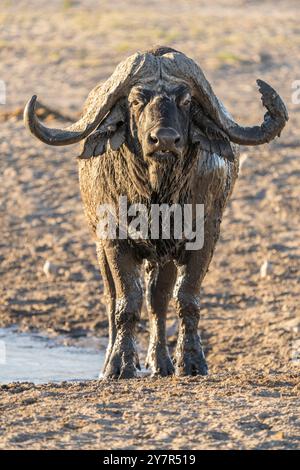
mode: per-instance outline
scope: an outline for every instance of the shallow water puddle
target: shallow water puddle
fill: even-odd
[[[3,384],[16,381],[24,381],[33,382],[37,384],[41,383],[80,380],[84,380],[97,379],[103,364],[105,351],[94,347],[88,347],[66,346],[62,344],[62,339],[57,340],[48,338],[37,334],[27,333],[20,333],[10,329],[0,329],[0,383]]]

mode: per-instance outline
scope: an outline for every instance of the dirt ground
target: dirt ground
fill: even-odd
[[[295,449],[300,447],[299,384],[300,347],[299,283],[300,237],[299,210],[299,147],[300,105],[292,102],[293,82],[300,79],[299,60],[300,49],[299,2],[290,0],[272,1],[220,0],[212,1],[145,0],[87,1],[3,0],[0,16],[0,79],[6,83],[7,101],[0,108],[0,144],[1,166],[0,202],[0,327],[15,325],[22,330],[38,330],[50,335],[67,334],[71,341],[89,334],[106,336],[107,326],[101,280],[97,266],[94,246],[83,215],[78,188],[76,163],[77,147],[50,148],[33,139],[24,129],[20,111],[29,97],[36,92],[42,102],[66,116],[76,117],[88,92],[98,81],[107,78],[119,61],[137,50],[144,50],[155,44],[170,45],[192,57],[201,65],[217,94],[239,123],[247,125],[260,124],[263,113],[255,80],[261,77],[278,90],[288,106],[290,120],[280,139],[259,148],[243,148],[241,174],[222,224],[222,235],[203,286],[201,331],[210,369],[208,378],[160,379],[146,378],[128,381],[49,384],[45,385],[15,384],[0,387],[0,448],[209,449],[281,448]],[[139,328],[139,346],[143,360],[147,341],[147,317],[144,311]],[[174,347],[176,336],[176,318],[171,305],[168,324],[170,346]],[[54,266],[54,274],[46,276],[42,268],[47,260]],[[261,276],[261,266],[268,261],[267,276]],[[56,116],[47,117],[48,126],[55,126]]]

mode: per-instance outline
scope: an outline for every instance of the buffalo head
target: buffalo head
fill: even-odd
[[[233,155],[230,144],[257,145],[269,142],[281,132],[288,118],[285,106],[278,94],[265,82],[258,80],[263,103],[267,109],[262,126],[242,127],[233,120],[216,96],[200,68],[194,61],[183,54],[172,49],[162,47],[149,52],[135,54],[119,64],[114,72],[106,82],[95,87],[89,95],[81,118],[67,129],[49,129],[38,120],[35,113],[36,95],[29,101],[24,112],[25,123],[33,135],[49,145],[69,145],[85,139],[80,158],[90,158],[100,155],[110,148],[116,150],[123,144],[133,145],[146,159],[161,162],[182,158],[191,144],[198,144],[202,149],[217,153],[225,158],[232,159]]]

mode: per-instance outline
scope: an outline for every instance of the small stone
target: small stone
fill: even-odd
[[[48,260],[47,260],[44,265],[43,267],[43,271],[48,279],[49,279],[57,275],[58,271],[58,266],[52,263]]]
[[[261,266],[260,269],[260,277],[262,278],[266,278],[269,274],[270,276],[271,270],[272,272],[272,267],[271,263],[267,260],[265,260]]]

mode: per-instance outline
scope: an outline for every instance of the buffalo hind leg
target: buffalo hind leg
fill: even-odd
[[[149,265],[147,272],[148,281],[147,288],[147,307],[149,316],[150,330],[150,336],[148,352],[146,360],[146,367],[151,369],[153,375],[166,376],[174,373],[174,368],[168,350],[166,338],[166,315],[169,301],[172,296],[173,290],[175,284],[177,269],[172,261],[161,267],[157,265]]]
[[[113,345],[105,367],[104,378],[131,378],[137,376],[137,366],[139,369],[139,364],[135,341],[135,336],[136,324],[140,317],[140,313],[142,305],[143,295],[140,279],[140,271],[141,263],[135,257],[133,252],[129,246],[121,243],[106,243],[105,252],[114,283],[116,296],[115,305],[115,337]]]

